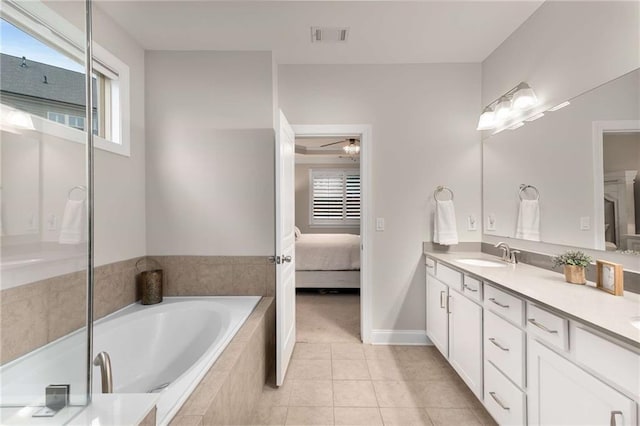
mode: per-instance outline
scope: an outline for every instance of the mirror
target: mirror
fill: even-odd
[[[621,251],[633,254],[640,250],[640,222],[636,220],[636,211],[640,210],[640,190],[635,182],[640,169],[640,70],[636,70],[572,99],[566,107],[553,111],[548,111],[540,118],[514,130],[505,130],[483,140],[483,199],[484,233],[488,235],[503,236],[592,249]],[[533,224],[536,214],[539,220],[538,234],[522,224]],[[524,214],[524,221],[518,222],[518,214]],[[538,203],[528,201],[539,197]]]
[[[16,236],[34,234],[39,234],[40,214],[40,144],[39,140],[4,131],[3,130],[0,139],[0,224],[2,236]]]

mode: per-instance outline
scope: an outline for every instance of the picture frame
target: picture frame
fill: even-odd
[[[596,260],[596,287],[601,290],[617,296],[622,296],[624,291],[623,282],[623,265],[615,263],[601,260]]]

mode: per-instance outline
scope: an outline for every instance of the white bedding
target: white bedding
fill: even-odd
[[[360,270],[360,239],[359,235],[346,234],[303,234],[296,241],[295,245],[296,257],[296,270],[311,271],[319,271]]]

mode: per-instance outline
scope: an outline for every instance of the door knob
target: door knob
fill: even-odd
[[[292,261],[292,257],[290,256],[282,256],[282,259],[283,263],[290,263]]]

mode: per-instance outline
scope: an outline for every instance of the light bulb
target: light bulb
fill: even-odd
[[[495,112],[489,107],[485,108],[480,117],[478,123],[477,130],[486,130],[491,129],[495,127],[496,121]]]
[[[500,97],[500,99],[496,107],[495,113],[497,121],[502,121],[508,119],[511,114],[511,101],[506,96]]]
[[[513,107],[517,109],[524,110],[536,105],[538,101],[536,96],[532,88],[526,83],[523,82],[518,85],[518,89],[513,96]]]

